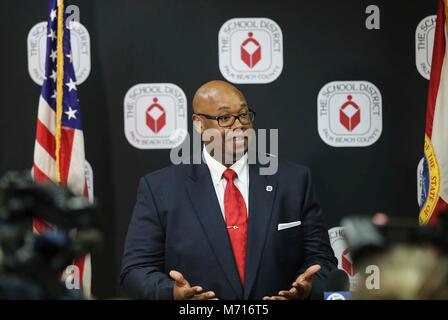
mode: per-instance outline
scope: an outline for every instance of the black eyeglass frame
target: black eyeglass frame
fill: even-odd
[[[193,113],[196,115],[205,117],[206,119],[213,120],[217,121],[219,126],[225,128],[230,127],[234,124],[237,119],[241,122],[240,123],[245,125],[246,124],[253,123],[255,119],[256,113],[254,110],[250,109],[249,110],[248,112],[244,112],[237,115],[227,115],[215,116],[199,113]],[[224,126],[223,127],[220,123],[220,119],[224,118],[222,117],[232,117],[233,119],[232,123],[228,125]],[[249,115],[249,119],[250,123],[242,123],[239,118],[244,115]]]

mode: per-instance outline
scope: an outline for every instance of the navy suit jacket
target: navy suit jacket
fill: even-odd
[[[224,220],[207,164],[175,165],[149,174],[141,178],[136,201],[125,244],[120,280],[126,291],[134,297],[145,299],[172,299],[174,282],[168,277],[169,270],[176,270],[182,273],[192,286],[200,284],[206,291],[213,290],[219,299],[260,299],[267,295],[276,295],[279,290],[288,290],[296,277],[311,265],[320,264],[322,268],[313,278],[313,296],[318,299],[322,293],[326,275],[336,267],[337,262],[329,242],[328,233],[323,223],[321,211],[315,199],[309,170],[304,166],[280,161],[277,174],[268,176],[259,176],[259,165],[249,165],[249,208],[245,282],[244,287],[240,282]],[[278,224],[300,221],[302,225],[278,231]],[[269,192],[266,186],[273,186]]]

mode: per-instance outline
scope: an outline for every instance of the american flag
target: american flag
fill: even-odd
[[[45,62],[45,76],[41,91],[39,103],[34,156],[33,175],[36,182],[51,181],[68,187],[74,194],[88,196],[88,191],[86,181],[85,166],[84,138],[82,128],[81,114],[77,90],[71,47],[70,30],[66,23],[68,16],[65,12],[65,0],[50,0],[48,16],[46,51]],[[80,284],[86,296],[90,297],[90,285],[91,279],[90,256],[86,256],[78,259],[73,263],[79,268]],[[53,227],[43,221],[34,220],[33,225],[34,230],[39,233],[47,231]]]
[[[446,47],[448,30],[448,22],[447,18],[448,8],[446,0],[438,0],[438,10],[433,52],[427,109],[426,120],[423,171],[423,188],[419,218],[420,224],[428,224],[437,223],[439,219],[439,214],[444,211],[448,211],[448,51]]]

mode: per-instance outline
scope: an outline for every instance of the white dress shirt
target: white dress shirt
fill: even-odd
[[[227,180],[222,176],[227,167],[222,164],[212,157],[204,146],[203,151],[203,156],[208,167],[211,175],[212,180],[222,213],[224,220],[226,219],[225,215],[224,204],[224,196]],[[236,172],[237,176],[234,181],[235,186],[239,189],[244,199],[248,214],[249,210],[248,205],[249,183],[249,174],[247,158],[247,153],[238,160],[229,168]]]

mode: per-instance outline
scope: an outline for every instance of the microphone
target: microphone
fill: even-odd
[[[326,281],[326,285],[324,295],[324,300],[348,300],[351,298],[351,294],[349,290],[350,285],[349,278],[346,272],[342,270],[338,269],[331,272],[328,276]]]

